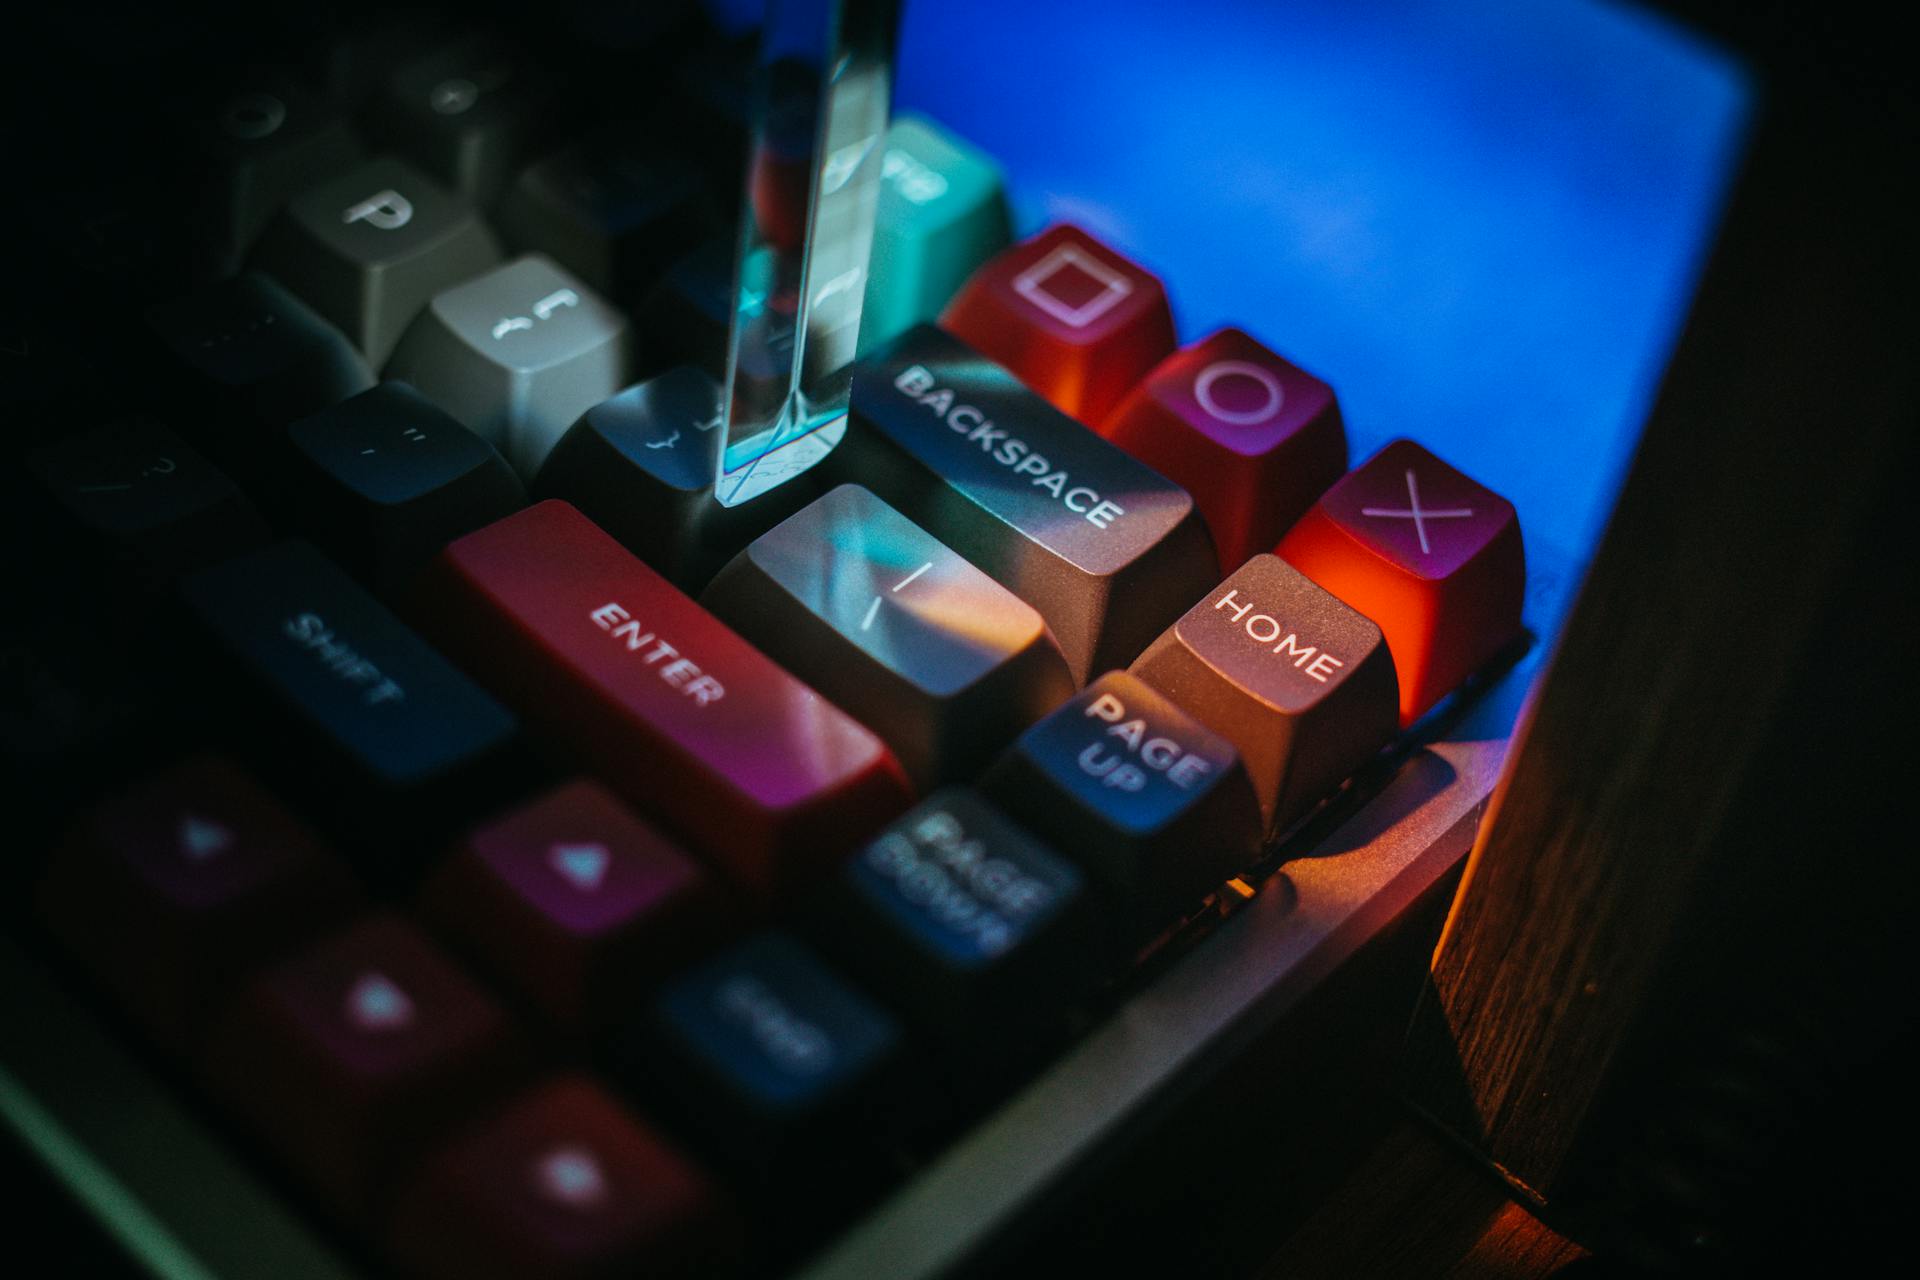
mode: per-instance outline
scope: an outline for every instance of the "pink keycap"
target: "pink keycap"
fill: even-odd
[[[503,1014],[482,991],[411,924],[385,913],[369,915],[262,973],[243,991],[209,1036],[201,1064],[213,1091],[339,1216],[363,1228],[384,1218],[393,1181],[425,1144],[478,1112],[512,1085],[521,1057]]]
[[[570,782],[473,831],[430,879],[425,890],[427,909],[487,971],[526,996],[558,1025],[575,1030],[604,1024],[630,1009],[636,990],[715,936],[726,916],[718,886],[709,873],[596,782]]]
[[[182,1052],[197,1038],[215,1005],[257,966],[310,938],[348,913],[358,893],[343,863],[242,770],[222,757],[201,754],[169,767],[103,804],[75,827],[55,853],[40,888],[39,907],[49,929],[159,1043]]]

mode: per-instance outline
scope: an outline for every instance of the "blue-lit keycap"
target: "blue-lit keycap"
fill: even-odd
[[[280,777],[315,797],[320,814],[354,830],[383,829],[459,801],[454,788],[484,785],[484,774],[516,732],[516,720],[328,560],[304,542],[282,542],[191,576],[180,584],[186,603],[214,647],[212,698],[236,712]],[[381,856],[423,857],[425,847],[393,848],[381,841]]]
[[[1019,731],[1071,694],[1073,683],[1059,650],[1037,610],[859,485],[841,485],[758,538],[717,576],[701,601],[742,635],[886,739],[918,787],[926,788],[972,775]]]
[[[385,588],[396,588],[446,543],[519,509],[526,500],[521,482],[496,450],[405,383],[388,381],[291,426],[288,435],[301,467],[303,515],[311,534],[350,569]]]
[[[438,294],[410,327],[386,369],[387,376],[404,379],[501,450],[523,478],[531,479],[562,434],[589,408],[619,391],[629,378],[629,336],[624,316],[543,255],[529,254]]]
[[[967,789],[948,787],[896,821],[845,864],[816,923],[819,943],[918,1027],[970,1061],[1002,1062],[1019,1056],[1023,1047],[1094,974],[1083,939],[1084,879],[1078,870]]]
[[[1010,225],[1000,172],[989,156],[921,116],[896,117],[888,133],[873,243],[872,268],[863,308],[860,347],[862,354],[920,322],[932,321],[973,271],[1010,242]]]
[[[834,1156],[845,1156],[873,1135],[857,1118],[884,1105],[879,1081],[901,1046],[894,1019],[847,984],[807,947],[784,934],[763,934],[747,940],[669,985],[655,1001],[653,1035],[628,1049],[626,1063],[654,1079],[684,1105],[687,1125],[698,1126],[715,1151],[745,1170],[766,1174],[798,1158],[812,1143],[831,1142]]]
[[[983,790],[1015,818],[1062,849],[1071,850],[1098,882],[1136,907],[1140,921],[1160,925],[1191,907],[1248,863],[1261,833],[1254,790],[1232,744],[1133,675],[1116,671],[1103,676],[1022,736],[982,781]]]
[[[717,457],[714,436],[720,425],[720,388],[713,376],[697,366],[679,366],[627,389],[589,409],[552,450],[531,487],[535,500],[564,499],[683,591],[698,592],[742,548],[806,504],[819,491],[810,475],[780,486],[751,502],[727,508],[713,498]]]

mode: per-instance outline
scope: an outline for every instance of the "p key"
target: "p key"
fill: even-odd
[[[1064,661],[1037,611],[865,489],[844,484],[759,538],[721,572],[702,600],[751,640],[885,738],[921,789],[972,774],[1011,737],[1071,693],[1073,685]]]

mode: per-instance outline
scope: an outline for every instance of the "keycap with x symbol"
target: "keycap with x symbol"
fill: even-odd
[[[1520,633],[1526,569],[1519,523],[1512,504],[1409,440],[1392,442],[1332,487],[1280,542],[1277,553],[1323,587],[1372,619],[1383,630],[1399,679],[1401,724],[1410,724],[1510,643]]]

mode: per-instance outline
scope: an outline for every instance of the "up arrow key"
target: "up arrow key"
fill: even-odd
[[[181,853],[192,862],[202,862],[226,850],[232,844],[233,838],[231,831],[218,823],[189,814],[183,814],[178,831],[178,842]]]
[[[604,880],[610,860],[610,853],[605,845],[597,843],[557,844],[550,847],[548,861],[553,870],[575,888],[583,892],[595,892]]]

